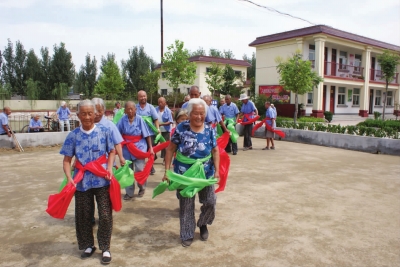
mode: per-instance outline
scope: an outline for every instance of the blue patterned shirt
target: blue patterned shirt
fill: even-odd
[[[142,116],[148,116],[152,117],[153,121],[156,120],[158,120],[158,115],[155,108],[151,104],[147,103],[146,104],[144,108],[141,108],[140,104],[139,103],[135,105],[137,109],[136,114]],[[151,135],[153,135],[155,134],[151,128],[150,131]]]
[[[98,123],[90,134],[84,133],[80,127],[75,129],[68,134],[61,149],[60,154],[66,156],[71,157],[75,156],[78,161],[84,166],[89,163],[114,150],[114,144],[111,137],[110,131],[105,127],[99,124]],[[85,171],[82,181],[77,184],[76,189],[83,192],[93,188],[99,188],[110,185],[108,181],[102,177],[99,177],[88,171]],[[74,176],[78,173],[78,169],[75,168],[74,172]],[[107,169],[107,164],[103,164],[103,168]]]
[[[177,150],[185,156],[194,159],[199,159],[207,157],[211,153],[213,148],[217,147],[215,132],[207,125],[204,126],[204,130],[200,133],[196,133],[190,130],[190,121],[184,121],[177,126],[175,132],[171,138],[171,142],[177,145]],[[212,177],[214,173],[214,164],[212,156],[210,159],[203,163],[206,176],[208,178]],[[182,163],[174,159],[174,173],[182,174],[188,170],[191,165]]]
[[[221,115],[224,115],[226,119],[236,119],[237,114],[239,114],[239,111],[235,103],[231,102],[230,105],[226,104],[220,107],[220,111]]]
[[[120,144],[123,140],[123,139],[117,127],[113,122],[109,120],[103,115],[103,116],[99,123],[109,129],[111,134],[114,145],[116,145]]]
[[[131,125],[128,116],[123,116],[119,122],[117,123],[117,127],[119,131],[122,135],[135,136],[142,136],[142,139],[138,142],[135,143],[136,147],[142,151],[147,153],[147,143],[145,138],[151,135],[150,131],[147,125],[140,115],[136,115]],[[136,160],[136,158],[131,154],[126,146],[123,146],[123,157],[127,160]]]

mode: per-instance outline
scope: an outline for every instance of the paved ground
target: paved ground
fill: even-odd
[[[162,166],[159,160],[156,165],[157,175],[151,176],[145,198],[123,203],[122,211],[114,214],[114,226],[112,245],[113,266],[400,266],[400,157],[370,154],[338,149],[277,141],[277,151],[262,151],[266,140],[255,139],[253,151],[239,151],[238,156],[232,156],[232,166],[226,191],[218,194],[217,215],[213,225],[209,227],[210,237],[208,242],[199,241],[198,228],[192,247],[182,248],[179,237],[178,204],[174,192],[167,192],[152,200],[151,192],[161,179]],[[33,150],[23,153],[3,151],[0,156],[0,166],[2,173],[0,184],[0,256],[0,266],[100,266],[100,253],[95,253],[91,259],[83,261],[79,258],[80,253],[77,249],[74,222],[74,207],[72,203],[64,220],[53,219],[45,213],[48,195],[56,191],[62,179],[61,157],[58,153],[59,148]]]

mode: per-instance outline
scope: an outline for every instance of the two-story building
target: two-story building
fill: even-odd
[[[375,111],[382,112],[385,93],[385,85],[377,58],[385,49],[400,54],[400,47],[380,41],[321,25],[259,37],[248,45],[256,48],[256,93],[260,93],[258,89],[268,86],[279,86],[279,76],[276,69],[277,64],[275,60],[278,56],[284,58],[292,56],[296,50],[300,50],[305,59],[312,61],[312,66],[319,76],[323,77],[324,81],[310,93],[299,97],[299,102],[305,105],[306,113],[316,117],[323,117],[323,111],[330,111],[336,114],[358,114],[364,118]],[[388,89],[386,107],[386,113],[398,112],[400,100],[399,72],[400,66],[397,66],[396,74]],[[294,103],[293,95],[290,103]]]
[[[188,93],[191,86],[194,85],[198,86],[201,93],[201,95],[205,95],[210,94],[206,80],[206,74],[212,63],[216,63],[220,67],[224,68],[226,64],[230,65],[234,70],[236,75],[241,76],[246,82],[247,74],[247,68],[251,66],[247,61],[241,60],[221,58],[206,56],[194,56],[189,58],[189,61],[196,63],[196,78],[193,84],[187,85],[183,84],[179,86],[179,92],[184,94]],[[162,64],[156,67],[159,68],[161,73],[161,76],[158,83],[160,89],[159,93],[162,95],[166,95],[174,91],[168,84],[167,80],[164,79],[164,72],[162,69]],[[237,80],[238,85],[241,81]]]

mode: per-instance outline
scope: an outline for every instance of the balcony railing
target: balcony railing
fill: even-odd
[[[351,79],[362,80],[364,79],[363,75],[364,69],[363,67],[348,65],[340,63],[333,62],[329,62],[325,61],[324,64],[324,75],[329,76],[333,76],[337,77]]]
[[[383,77],[382,72],[381,70],[370,69],[370,81],[382,82],[384,83],[386,82]],[[395,73],[395,75],[393,79],[390,83],[391,84],[398,84],[398,81],[399,73]]]

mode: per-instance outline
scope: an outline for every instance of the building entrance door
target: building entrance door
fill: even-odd
[[[330,93],[330,113],[331,111],[334,115],[335,111],[335,86],[331,86]]]
[[[373,102],[374,98],[373,100],[374,90],[372,89],[370,89],[369,102],[369,114],[373,114]]]

